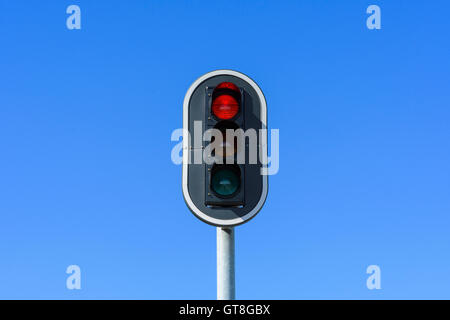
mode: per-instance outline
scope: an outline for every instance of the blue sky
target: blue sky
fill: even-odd
[[[181,167],[171,163],[171,131],[182,126],[182,101],[190,84],[201,75],[214,69],[235,69],[252,77],[264,91],[268,105],[269,127],[280,129],[280,173],[269,178],[269,195],[265,206],[254,220],[236,228],[236,282],[238,299],[345,299],[450,298],[450,148],[450,79],[449,4],[445,1],[181,1],[16,1],[0,1],[0,298],[67,299],[216,299],[215,228],[198,221],[187,209],[181,193]],[[82,271],[82,290],[67,290],[65,269],[75,263]],[[366,9],[371,3],[381,6],[382,30],[366,29]],[[66,29],[66,7],[72,4],[81,6],[82,30]],[[373,264],[381,266],[381,290],[366,289],[366,267]]]

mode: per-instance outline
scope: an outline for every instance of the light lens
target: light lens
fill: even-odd
[[[231,95],[223,94],[215,98],[212,105],[212,111],[215,116],[220,119],[225,120],[231,119],[236,116],[239,110],[239,104],[237,100]]]
[[[236,172],[230,168],[224,167],[214,171],[212,175],[211,182],[211,186],[214,191],[220,196],[230,196],[234,194],[238,189],[240,185],[240,180]]]
[[[239,111],[239,108],[241,93],[238,87],[234,83],[230,82],[222,82],[215,87],[213,94],[212,111],[215,117],[222,120],[227,120],[231,119],[235,117]]]
[[[231,143],[225,140],[224,140],[219,148],[215,149],[216,155],[220,157],[229,157],[233,156],[236,152],[236,145],[234,145]]]
[[[220,121],[214,128],[219,130],[222,134],[222,141],[221,145],[217,148],[215,150],[215,155],[221,157],[229,157],[234,155],[237,151],[239,146],[238,147],[238,142],[236,137],[234,137],[234,141],[227,141],[227,137],[226,132],[229,128],[230,129],[234,131],[238,129],[239,128],[237,124],[231,121]]]

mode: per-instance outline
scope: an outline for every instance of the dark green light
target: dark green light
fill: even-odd
[[[218,195],[223,196],[230,196],[235,193],[238,189],[240,184],[240,180],[234,170],[226,168],[222,168],[215,171],[212,176],[211,183],[212,188]]]

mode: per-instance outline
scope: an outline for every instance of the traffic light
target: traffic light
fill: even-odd
[[[253,218],[260,210],[266,199],[268,187],[267,177],[262,169],[267,166],[267,107],[263,93],[256,83],[244,74],[230,70],[217,70],[203,75],[192,84],[185,97],[183,107],[183,171],[182,178],[183,196],[190,210],[203,221],[216,226],[233,226],[241,224]]]

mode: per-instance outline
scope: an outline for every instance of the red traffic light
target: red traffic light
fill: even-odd
[[[231,119],[238,113],[239,109],[239,104],[235,98],[229,95],[220,95],[216,99],[215,98],[212,106],[212,110],[215,116],[220,119],[226,120]]]
[[[221,82],[214,90],[213,97],[212,110],[213,114],[218,118],[222,120],[227,120],[231,119],[235,117],[239,110],[239,104],[238,99],[240,95],[240,91],[236,85],[230,82]]]

